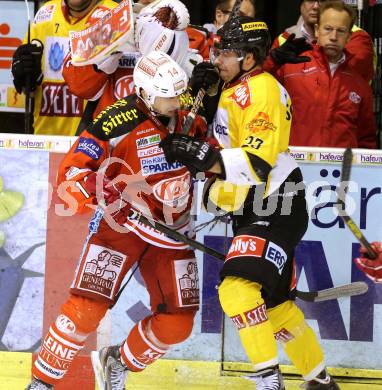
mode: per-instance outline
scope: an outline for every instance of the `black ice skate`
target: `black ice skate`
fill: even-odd
[[[125,382],[127,377],[128,371],[127,367],[121,362],[120,345],[102,348],[100,351],[95,351],[91,353],[91,359],[97,382],[100,390],[125,390]]]
[[[46,390],[53,389],[53,386],[45,383],[46,382],[41,381],[36,378],[33,378],[32,382],[26,387],[26,390]]]
[[[340,388],[334,380],[327,372],[328,371],[324,370],[319,374],[318,373],[317,377],[310,381],[304,383],[301,387],[307,390],[340,390]]]
[[[255,382],[256,386],[256,390],[285,390],[283,378],[281,373],[278,367],[272,367],[259,371],[253,375],[244,377]]]

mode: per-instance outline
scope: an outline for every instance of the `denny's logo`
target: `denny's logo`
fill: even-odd
[[[258,30],[263,29],[268,30],[267,26],[265,22],[252,22],[248,23],[245,23],[241,25],[243,31],[247,31]]]

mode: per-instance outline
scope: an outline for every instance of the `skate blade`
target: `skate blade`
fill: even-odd
[[[95,376],[99,389],[100,390],[106,390],[106,384],[104,378],[102,366],[99,358],[99,354],[98,351],[92,351],[91,354],[91,360]]]

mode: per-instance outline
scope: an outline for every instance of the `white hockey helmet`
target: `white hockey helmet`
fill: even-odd
[[[156,97],[173,97],[178,96],[186,91],[188,83],[188,78],[184,70],[168,55],[160,51],[153,51],[148,54],[140,58],[134,68],[133,77],[137,95],[145,102],[149,109],[153,111],[153,107]],[[144,98],[141,92],[142,88],[145,92],[145,96]]]

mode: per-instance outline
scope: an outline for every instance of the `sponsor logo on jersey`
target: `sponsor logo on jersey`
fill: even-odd
[[[135,87],[133,77],[134,76],[130,75],[118,79],[115,85],[114,92],[115,98],[120,99],[124,97],[129,96],[135,93]]]
[[[246,312],[243,312],[249,327],[257,325],[262,323],[268,320],[266,309],[266,305],[262,303],[262,305],[256,307]]]
[[[64,45],[59,42],[55,42],[50,46],[49,51],[49,64],[50,68],[54,71],[58,71],[61,70],[64,61],[65,55],[65,50]]]
[[[43,342],[42,348],[40,352],[39,357],[43,359],[51,368],[55,369],[64,370],[68,369],[71,362],[77,353],[81,348],[80,346],[76,346],[73,342],[69,342],[55,334],[51,327],[50,330]]]
[[[80,137],[78,144],[75,150],[75,153],[80,152],[84,153],[85,154],[94,160],[98,160],[103,154],[103,148],[93,139],[84,137]]]
[[[263,112],[260,112],[256,114],[256,115],[250,122],[246,124],[245,128],[252,133],[256,133],[264,131],[276,131],[277,127],[271,122],[269,115]]]
[[[80,117],[83,113],[83,101],[71,93],[67,85],[61,83],[45,82],[42,85],[42,98],[40,110],[40,116],[76,117]]]
[[[162,357],[165,353],[166,352],[160,352],[155,350],[151,348],[150,348],[147,350],[142,354],[137,357],[138,360],[144,364],[149,365],[147,364],[151,364],[154,362],[158,359]]]
[[[56,4],[48,4],[50,5],[43,6],[37,13],[34,19],[34,21],[36,24],[52,20],[53,16],[56,6]]]
[[[131,69],[129,68],[133,69],[135,66],[137,61],[141,56],[141,54],[139,53],[125,53],[119,60],[119,66],[120,68]]]
[[[153,126],[152,128],[145,129],[137,131],[136,135],[138,136],[139,135],[146,134],[153,131],[154,130]]]
[[[251,104],[251,95],[249,85],[246,81],[245,83],[238,86],[230,96],[237,104],[240,108],[244,110],[246,108]]]
[[[137,109],[133,108],[133,109],[125,111],[121,111],[117,114],[112,116],[110,115],[107,116],[107,118],[105,114],[104,120],[102,124],[102,129],[105,134],[108,135],[115,129],[119,127],[123,128],[124,123],[127,123],[133,120],[138,118],[137,111]]]
[[[228,114],[227,110],[223,109],[220,106],[216,112],[213,123],[213,130],[215,138],[218,140],[219,144],[223,145],[226,147],[230,146],[228,118]]]
[[[76,331],[76,327],[73,321],[65,315],[61,314],[57,317],[55,324],[57,327],[57,329],[64,333],[69,334],[73,333]]]
[[[266,252],[265,257],[265,259],[269,261],[275,265],[278,270],[278,273],[281,274],[285,264],[287,260],[287,255],[283,249],[279,246],[272,242],[269,242]]]
[[[157,183],[153,188],[153,192],[155,197],[161,202],[172,207],[180,207],[184,205],[188,202],[190,189],[191,185],[191,177],[189,172],[185,172],[183,175],[163,180]]]
[[[228,134],[227,127],[223,125],[217,124],[215,124],[215,126],[214,130],[216,134],[221,135],[225,135],[227,136]]]
[[[184,166],[180,162],[176,162],[171,164],[166,161],[165,156],[162,154],[157,156],[141,159],[140,162],[143,176],[147,176],[151,174],[161,173],[180,169]]]
[[[163,153],[163,150],[157,144],[156,146],[150,147],[145,149],[139,150],[137,152],[138,157],[141,158],[148,157]]]
[[[247,256],[254,257],[261,257],[263,253],[266,241],[265,239],[256,236],[244,235],[238,235],[233,240],[226,258],[226,261],[233,259],[231,258]]]
[[[184,307],[195,306],[199,305],[199,279],[198,270],[197,266],[196,259],[180,259],[173,262],[175,276],[177,283],[176,282],[177,287],[178,303],[179,307]]]
[[[83,264],[80,271],[81,273],[79,279],[77,276],[78,283],[75,287],[82,290],[90,291],[96,294],[112,299],[116,285],[123,267],[124,262],[126,259],[126,255],[108,248],[102,246],[91,244],[87,253]]]
[[[140,149],[145,148],[152,145],[159,144],[161,140],[160,135],[158,134],[154,134],[156,135],[153,135],[137,139],[136,142],[137,149]]]
[[[121,109],[119,108],[124,107],[128,105],[128,103],[125,99],[121,99],[110,105],[98,114],[96,118],[94,118],[93,123],[97,123],[99,119],[100,119],[111,110],[114,108]]]
[[[285,343],[290,341],[295,338],[294,337],[287,329],[283,328],[282,329],[274,334],[276,341],[284,342]]]
[[[235,326],[238,330],[242,329],[246,327],[246,325],[243,320],[240,314],[237,315],[232,317],[230,317],[233,322]]]
[[[69,39],[66,37],[48,36],[45,41],[44,54],[44,71],[43,69],[44,76],[44,80],[64,82],[62,71],[64,60],[66,55],[69,51]]]
[[[362,99],[361,98],[356,92],[353,91],[349,93],[349,100],[353,102],[355,104],[360,104]]]

